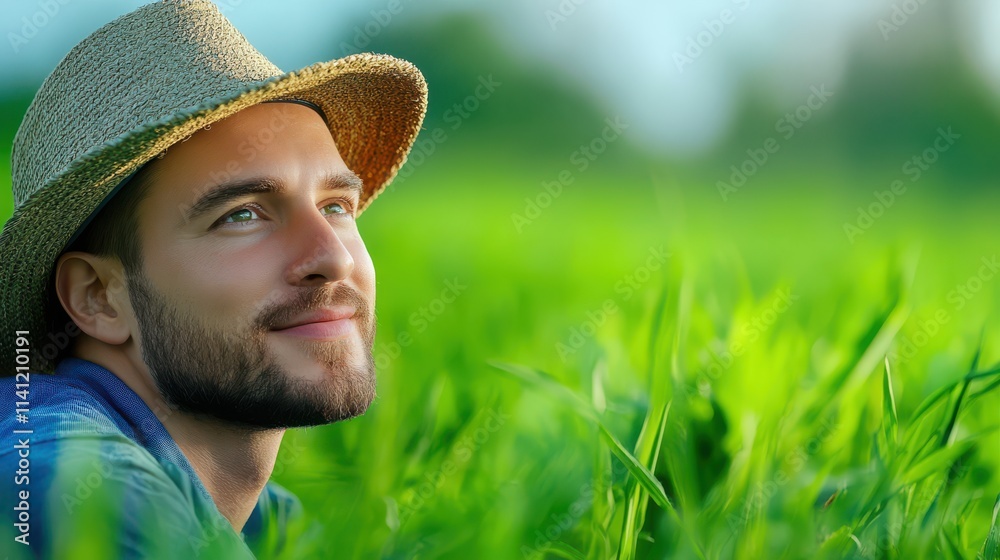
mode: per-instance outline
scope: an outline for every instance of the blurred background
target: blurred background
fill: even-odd
[[[1000,395],[991,369],[1000,359],[998,238],[1000,102],[1000,4],[986,0],[702,1],[519,0],[477,3],[448,0],[305,1],[218,0],[219,7],[259,50],[285,71],[358,52],[385,52],[413,62],[429,81],[430,104],[423,131],[398,179],[358,223],[379,272],[377,361],[381,395],[368,415],[345,424],[288,433],[274,478],[299,495],[312,518],[316,557],[397,558],[625,558],[986,557],[1000,480]],[[0,46],[0,220],[11,216],[10,149],[15,132],[36,88],[68,50],[98,27],[145,2],[61,0],[21,1],[0,6],[6,45]],[[672,506],[663,508],[626,468],[603,429],[652,471]],[[874,437],[898,422],[898,446]]]

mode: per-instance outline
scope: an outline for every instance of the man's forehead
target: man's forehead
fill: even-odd
[[[293,191],[315,188],[325,190],[356,190],[359,194],[363,187],[361,179],[346,166],[320,113],[300,104],[283,102],[254,105],[218,122],[169,148],[162,159],[154,160],[153,190],[148,198],[178,206],[187,222],[197,214],[229,199],[258,193],[288,194]]]
[[[259,172],[262,166],[273,166],[299,154],[304,148],[308,148],[306,155],[340,158],[335,142],[321,115],[307,107],[291,103],[268,103],[252,106],[202,129],[166,150],[156,165],[168,175],[210,174],[220,183],[219,177],[229,178],[244,172]]]
[[[252,142],[257,145],[270,143],[277,136],[302,133],[331,137],[325,116],[318,108],[314,109],[300,103],[282,101],[262,103],[245,108],[195,133],[189,140],[199,140],[224,147],[238,147],[240,142]]]

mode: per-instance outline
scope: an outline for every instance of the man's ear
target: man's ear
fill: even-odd
[[[62,306],[69,316],[84,333],[107,344],[117,345],[126,342],[131,335],[129,321],[131,311],[125,286],[123,268],[116,258],[105,258],[84,252],[74,251],[62,254],[56,264],[55,283],[56,292]]]

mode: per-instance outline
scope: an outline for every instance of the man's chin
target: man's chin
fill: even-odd
[[[257,350],[245,348],[226,359],[219,359],[220,364],[243,363],[241,367],[219,375],[217,384],[191,379],[179,372],[166,376],[163,380],[170,379],[169,389],[161,386],[161,390],[183,409],[252,429],[276,429],[324,425],[360,416],[367,411],[375,397],[376,381],[374,362],[370,349],[359,338],[335,340],[331,343],[302,345],[288,343],[278,337],[269,337],[265,347]],[[189,398],[193,387],[199,387],[193,399]]]
[[[362,416],[367,412],[375,397],[374,385],[368,386],[364,382],[349,388],[337,387],[334,392],[324,394],[320,393],[314,394],[314,402],[300,402],[291,415],[299,415],[299,419],[291,421],[287,427],[304,427],[330,424]],[[306,410],[311,410],[312,414],[300,414]]]
[[[270,348],[274,359],[290,378],[316,382],[343,374],[345,370],[366,368],[372,359],[371,349],[367,347],[358,335],[330,340],[303,340],[274,333],[270,341]]]
[[[354,418],[365,414],[376,397],[374,380],[359,378],[355,375],[349,380],[329,378],[326,382],[316,383],[293,381],[281,387],[272,387],[274,391],[240,410],[232,410],[229,417],[216,416],[221,419],[260,429],[293,428],[325,425]]]
[[[303,408],[310,408],[320,413],[314,425],[334,422],[360,416],[368,410],[376,395],[376,380],[373,360],[370,352],[356,347],[349,352],[338,352],[335,357],[317,359],[313,356],[297,356],[292,363],[280,365],[287,381],[285,385],[289,402],[298,401]]]

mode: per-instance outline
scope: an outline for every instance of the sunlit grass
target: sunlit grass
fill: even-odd
[[[509,217],[540,189],[534,177],[509,171],[485,176],[460,167],[423,170],[361,218],[361,227],[379,271],[380,398],[364,418],[291,436],[306,450],[277,478],[302,496],[309,511],[324,520],[323,546],[338,557],[431,558],[976,558],[996,550],[995,501],[1000,490],[999,375],[1000,334],[988,320],[997,310],[1000,279],[985,281],[961,307],[948,295],[996,252],[986,230],[988,210],[918,195],[898,207],[852,246],[839,228],[860,201],[827,187],[821,205],[791,188],[782,197],[767,193],[723,204],[710,189],[656,179],[656,172],[623,177],[634,189],[600,188],[622,178],[595,174],[558,198],[524,233],[517,233]],[[435,304],[450,280],[465,286],[451,303]],[[648,270],[650,251],[662,247],[670,256],[655,270]],[[477,184],[461,186],[456,178],[475,176]]]
[[[1000,372],[1000,333],[991,319],[999,309],[1000,278],[971,280],[997,251],[992,225],[996,194],[965,200],[935,196],[931,185],[902,201],[852,244],[841,227],[871,195],[810,177],[808,190],[797,188],[802,177],[765,178],[724,204],[710,183],[647,166],[599,166],[582,175],[520,233],[511,219],[558,169],[523,169],[451,155],[430,161],[371,208],[358,222],[378,270],[379,397],[366,415],[345,424],[287,433],[273,477],[296,493],[319,524],[297,529],[292,557],[341,558],[885,558],[996,558],[1000,537],[994,506],[1000,489]]]

